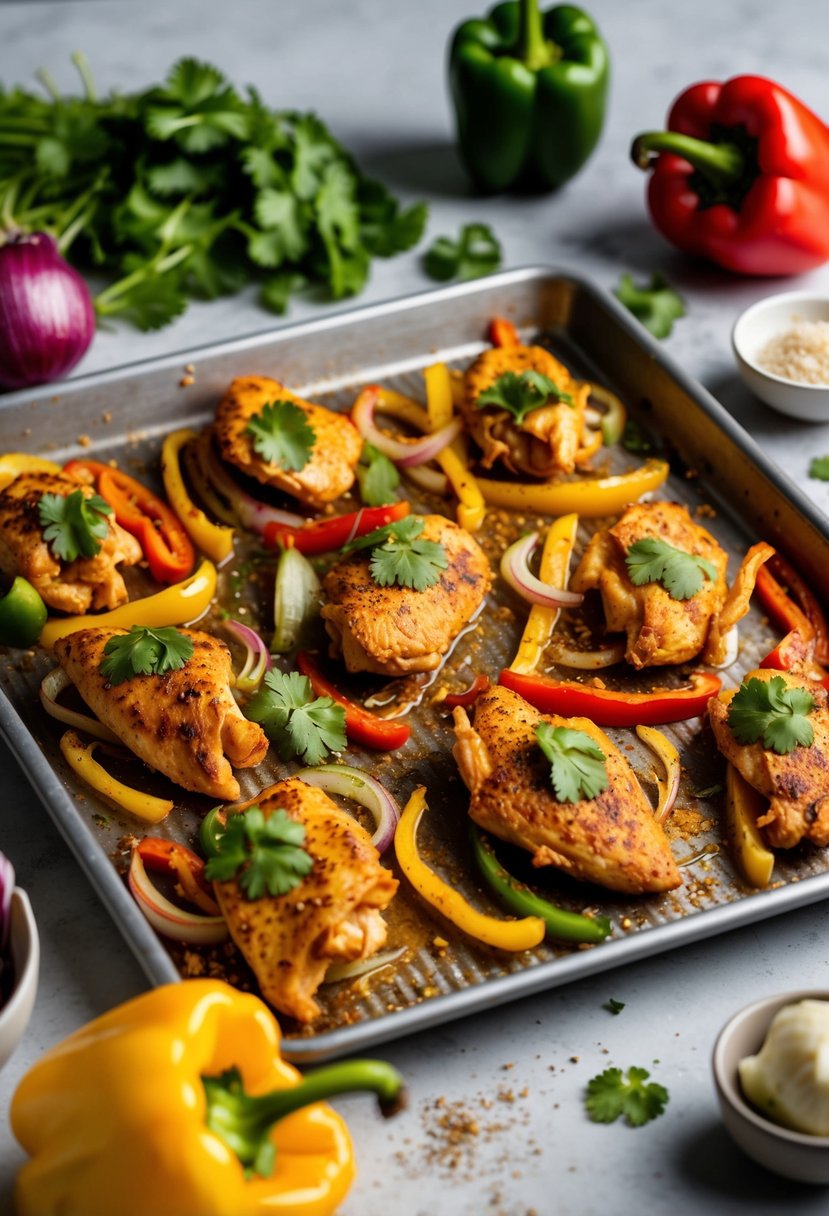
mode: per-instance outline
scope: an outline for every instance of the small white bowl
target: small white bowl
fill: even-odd
[[[8,1001],[0,1009],[0,1068],[4,1065],[22,1038],[30,1018],[37,991],[40,953],[38,933],[30,902],[25,892],[15,887],[12,897],[10,938],[11,954],[14,971],[14,987]]]
[[[762,349],[770,339],[785,332],[798,320],[829,321],[829,296],[805,292],[789,292],[771,296],[749,307],[738,319],[732,331],[732,344],[741,376],[750,390],[769,406],[787,415],[810,422],[829,422],[829,386],[806,384],[776,375],[760,367],[756,360]]]
[[[738,1067],[740,1060],[759,1051],[774,1016],[783,1007],[807,999],[829,1001],[829,990],[807,990],[761,999],[739,1011],[722,1029],[714,1047],[712,1066],[723,1121],[732,1137],[746,1154],[765,1168],[784,1177],[814,1184],[829,1185],[829,1137],[812,1136],[787,1129],[767,1119],[745,1100],[739,1080]]]

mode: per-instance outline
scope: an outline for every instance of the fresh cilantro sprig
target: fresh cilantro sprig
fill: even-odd
[[[114,513],[112,507],[98,495],[87,496],[79,488],[66,495],[47,493],[42,496],[38,505],[38,513],[44,539],[51,548],[55,556],[64,561],[71,562],[79,557],[92,558],[100,551],[102,542],[109,532],[108,517]]]
[[[812,459],[809,468],[809,478],[825,481],[829,481],[829,456],[820,456]]]
[[[606,755],[592,738],[584,732],[565,727],[555,727],[543,722],[536,727],[536,739],[542,751],[551,764],[551,781],[558,801],[571,803],[597,797],[608,785]]]
[[[613,292],[619,300],[649,331],[656,338],[663,339],[669,336],[673,328],[674,321],[686,315],[685,301],[668,283],[664,276],[658,274],[652,274],[649,285],[637,286],[630,274],[623,275]]]
[[[276,745],[283,760],[297,758],[312,766],[320,764],[329,752],[339,752],[346,747],[345,720],[345,708],[328,697],[314,698],[310,680],[296,672],[289,673],[273,670],[265,674],[264,685],[249,701],[244,712],[249,719],[260,724],[271,741]]]
[[[480,409],[490,405],[505,409],[511,413],[518,423],[522,423],[527,414],[548,404],[561,402],[573,406],[572,395],[559,389],[557,385],[547,376],[534,370],[528,370],[519,374],[509,371],[500,376],[491,386],[479,395],[475,406]]]
[[[420,538],[424,528],[423,518],[410,514],[401,520],[385,526],[352,541],[341,551],[346,554],[365,549],[371,549],[370,570],[373,579],[380,586],[386,587],[395,585],[420,591],[438,583],[441,570],[448,568],[448,559],[444,546],[440,543]]]
[[[625,560],[630,579],[635,587],[654,582],[660,583],[673,599],[683,601],[691,598],[701,590],[705,576],[713,583],[717,577],[716,567],[707,559],[683,551],[658,538],[647,537],[635,542],[628,548]]]
[[[192,639],[172,627],[154,628],[133,625],[128,633],[111,637],[104,646],[104,658],[99,669],[111,685],[117,685],[137,675],[161,674],[181,669],[193,655],[194,647]]]
[[[364,443],[356,471],[361,497],[364,504],[371,506],[385,505],[394,501],[394,492],[400,484],[400,474],[395,464],[372,444]]]
[[[762,740],[764,746],[780,755],[788,754],[799,745],[809,747],[814,739],[814,730],[808,718],[814,707],[814,699],[806,689],[789,687],[782,676],[778,675],[766,681],[753,676],[743,682],[731,701],[728,713],[728,724],[738,742],[747,745]]]
[[[284,469],[296,471],[303,469],[310,459],[315,440],[315,433],[308,421],[305,412],[294,402],[282,400],[265,404],[259,412],[251,417],[246,428],[246,434],[251,436],[254,449],[263,459]]]
[[[313,859],[304,847],[306,832],[305,825],[291,818],[283,808],[276,809],[267,817],[257,804],[244,811],[228,815],[224,831],[216,839],[217,855],[208,860],[204,874],[211,881],[227,881],[236,879],[248,900],[257,900],[267,895],[280,896],[296,888],[313,867]]]
[[[423,268],[430,278],[442,282],[457,278],[465,280],[483,276],[497,270],[501,263],[502,253],[500,243],[487,225],[476,223],[463,226],[456,241],[446,236],[440,236],[433,243],[423,257]]]
[[[585,1105],[590,1119],[599,1123],[612,1123],[622,1116],[630,1127],[639,1127],[662,1114],[669,1100],[668,1090],[657,1082],[648,1082],[649,1071],[639,1067],[630,1067],[625,1075],[620,1068],[610,1067],[588,1081]]]
[[[625,1007],[625,1002],[622,1002],[614,998],[609,998],[602,1007],[612,1014],[617,1016],[622,1012]]]

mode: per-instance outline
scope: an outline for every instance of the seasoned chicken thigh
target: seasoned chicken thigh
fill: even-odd
[[[138,541],[119,526],[111,515],[107,517],[108,531],[101,541],[99,553],[66,563],[56,556],[44,538],[39,516],[39,505],[44,493],[65,496],[80,489],[86,497],[92,497],[95,491],[72,478],[47,472],[31,472],[18,475],[0,494],[0,569],[8,579],[20,574],[35,587],[48,607],[69,613],[81,614],[93,609],[112,609],[127,601],[128,595],[118,564],[130,566],[141,560],[142,551]]]
[[[769,545],[759,544],[748,550],[729,593],[726,583],[727,555],[706,529],[693,522],[685,506],[662,501],[630,505],[614,526],[598,531],[591,539],[568,586],[575,592],[599,589],[609,632],[627,632],[626,660],[637,668],[685,662],[699,656],[705,663],[723,662],[728,631],[746,614],[758,567],[774,552]],[[633,585],[625,562],[630,547],[644,539],[657,539],[693,557],[704,559],[714,567],[717,577],[703,576],[700,590],[688,599],[675,599],[659,581]]]
[[[218,406],[213,434],[221,457],[243,473],[292,496],[311,507],[321,507],[348,491],[353,484],[363,441],[356,428],[347,417],[302,399],[275,380],[261,375],[236,378]],[[292,402],[301,410],[314,433],[314,441],[310,456],[303,468],[296,470],[265,460],[256,450],[247,428],[253,416],[261,413],[267,403]]]
[[[534,866],[555,865],[574,877],[618,891],[635,894],[667,891],[680,885],[681,878],[666,838],[627,760],[602,731],[587,719],[541,715],[518,695],[498,685],[485,692],[476,703],[474,729],[462,707],[454,710],[457,743],[453,750],[463,779],[472,794],[469,813],[475,823],[498,837],[532,852]],[[608,785],[596,798],[570,803],[558,802],[551,783],[550,765],[537,742],[535,729],[541,721],[583,732],[596,742],[606,757]]]
[[[746,745],[738,742],[728,723],[729,706],[737,690],[724,690],[709,702],[709,716],[718,747],[724,756],[757,791],[769,799],[768,811],[757,820],[770,847],[792,848],[805,838],[820,846],[829,845],[829,712],[826,689],[804,675],[759,668],[747,674],[745,680],[756,678],[764,682],[780,676],[788,687],[806,689],[816,703],[808,718],[815,736],[810,746],[797,746],[791,751],[782,755],[764,746],[762,740]]]
[[[490,349],[482,353],[466,371],[461,411],[467,428],[482,450],[482,466],[490,469],[498,459],[513,472],[546,479],[558,472],[571,472],[592,453],[592,448],[582,451],[585,440],[585,411],[590,385],[573,379],[565,366],[557,361],[546,349],[536,346],[516,346]],[[542,406],[527,413],[520,423],[508,410],[489,404],[479,408],[478,398],[508,371],[519,376],[526,371],[537,372],[551,380],[559,390],[572,398],[572,403],[558,402]]]
[[[364,671],[393,676],[436,669],[462,627],[474,616],[490,586],[490,571],[486,556],[468,532],[441,515],[424,516],[423,539],[443,544],[448,563],[437,582],[421,591],[396,585],[383,588],[371,577],[369,556],[363,550],[341,560],[329,570],[322,582],[326,599],[321,614],[332,642],[332,655],[343,658],[349,671]]]
[[[320,1012],[313,998],[331,962],[350,962],[369,957],[383,945],[388,931],[380,912],[388,906],[399,883],[382,864],[367,832],[323,792],[294,778],[279,782],[235,810],[243,810],[256,803],[268,817],[280,808],[306,827],[305,847],[313,859],[313,869],[292,892],[248,901],[235,880],[214,883],[215,894],[234,940],[256,975],[263,995],[277,1010],[308,1023]]]
[[[260,726],[243,718],[229,689],[233,678],[229,648],[209,634],[192,630],[180,631],[193,641],[194,652],[181,668],[161,674],[137,675],[113,686],[100,671],[106,641],[127,631],[94,626],[71,634],[55,643],[55,654],[75,687],[96,715],[143,761],[187,790],[228,801],[238,797],[241,789],[230,767],[247,768],[259,764],[268,750],[268,740]]]

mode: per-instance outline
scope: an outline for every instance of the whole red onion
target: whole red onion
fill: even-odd
[[[95,332],[95,314],[90,292],[83,278],[63,259],[53,238],[45,232],[11,234],[0,247],[0,387],[14,389],[40,384],[62,377],[77,363],[89,347]]]

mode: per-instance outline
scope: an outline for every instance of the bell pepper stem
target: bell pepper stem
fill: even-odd
[[[536,71],[554,62],[558,55],[558,48],[544,38],[542,17],[537,0],[520,0],[519,11],[519,30],[518,41],[515,49],[516,57],[522,61],[529,70]]]
[[[716,143],[705,141],[674,131],[645,132],[634,139],[631,149],[631,158],[638,167],[646,170],[652,167],[659,152],[667,152],[681,157],[689,162],[716,188],[724,188],[735,185],[744,174],[746,167],[745,157],[736,145],[728,143]]]
[[[302,1108],[337,1095],[358,1091],[375,1092],[382,1113],[386,1118],[398,1112],[405,1103],[405,1088],[402,1076],[389,1063],[373,1060],[353,1060],[323,1067],[305,1074],[299,1083],[261,1096],[252,1096],[245,1093],[239,1071],[234,1068],[214,1077],[202,1076],[207,1101],[206,1124],[238,1157],[247,1172],[269,1177],[275,1165],[275,1149],[269,1135],[274,1124]]]

